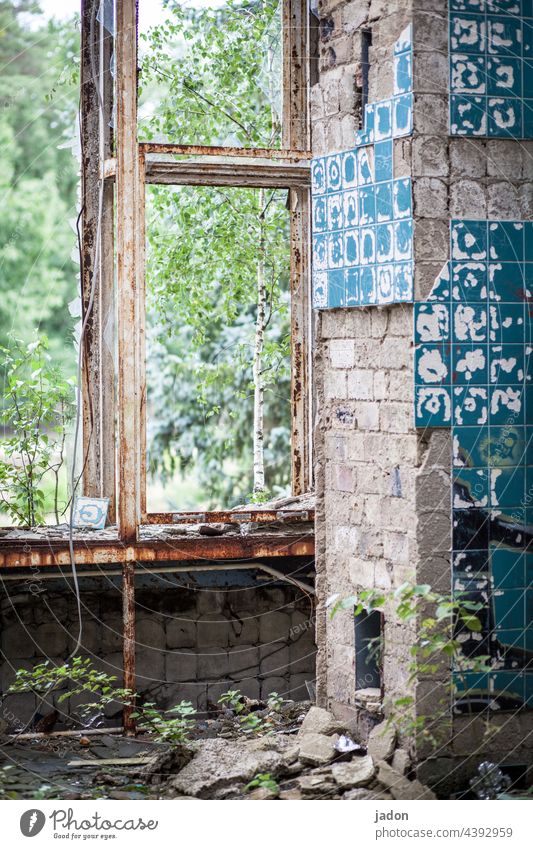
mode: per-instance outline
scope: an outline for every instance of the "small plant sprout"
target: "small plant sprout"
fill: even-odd
[[[245,702],[244,697],[239,690],[229,690],[222,694],[218,700],[218,704],[226,708],[231,710],[238,715],[242,713],[245,709]]]
[[[245,792],[250,793],[253,789],[260,788],[266,789],[276,796],[279,795],[279,786],[277,782],[270,773],[258,773],[245,787]]]
[[[278,713],[280,712],[283,703],[283,699],[277,692],[273,692],[268,695],[267,703],[268,709],[273,712]]]
[[[195,720],[196,710],[190,701],[181,701],[179,704],[165,711],[160,710],[154,702],[146,703],[131,715],[138,720],[138,728],[154,735],[158,742],[167,743],[185,743],[190,739],[190,735],[195,726]]]

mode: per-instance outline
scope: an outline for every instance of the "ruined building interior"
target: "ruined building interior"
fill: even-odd
[[[117,1],[114,22],[101,14],[97,0],[82,2],[81,55],[81,294],[83,302],[80,445],[83,467],[78,497],[109,500],[107,527],[6,528],[0,533],[2,708],[26,727],[42,706],[38,693],[6,693],[17,671],[47,659],[60,666],[76,648],[81,611],[83,651],[125,686],[167,708],[188,699],[203,717],[233,687],[250,699],[266,700],[270,693],[325,708],[361,747],[403,700],[406,716],[395,732],[397,751],[408,754],[408,775],[443,798],[464,788],[482,760],[495,761],[520,787],[532,784],[533,680],[533,578],[530,423],[532,327],[528,306],[533,293],[533,4],[521,0],[283,0],[282,140],[280,148],[208,147],[184,135],[166,142],[138,141],[136,0]],[[151,185],[277,188],[286,190],[290,232],[290,497],[223,510],[150,512],[147,497],[146,293],[145,289],[146,191]],[[455,636],[467,659],[487,656],[485,667],[462,665],[446,654],[413,674],[412,649],[420,638],[423,616],[400,617],[393,593],[406,586],[430,587],[432,593],[473,604],[482,627],[455,624]],[[136,710],[109,703],[103,725],[135,734]],[[382,596],[382,604],[353,613],[356,600],[332,614],[337,601],[371,591]],[[69,728],[82,696],[61,703],[59,728]],[[115,312],[113,353],[105,343],[109,312]],[[429,723],[439,743],[413,730]],[[48,709],[59,707],[55,690]]]

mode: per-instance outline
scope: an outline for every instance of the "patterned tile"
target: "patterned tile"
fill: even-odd
[[[395,45],[393,58],[394,94],[392,98],[365,105],[364,130],[357,132],[355,149],[315,158],[312,163],[313,279],[313,306],[318,309],[361,306],[413,301],[413,240],[411,179],[394,179],[393,154],[393,138],[412,132],[412,33],[410,25],[402,33]]]
[[[533,110],[528,98],[533,98],[533,21],[531,17],[533,5],[529,0],[452,0],[449,4],[449,69],[450,91],[450,134],[455,135],[524,138],[531,138],[533,131]]]
[[[528,221],[464,221],[450,221],[450,262],[445,263],[427,300],[414,305],[415,372],[415,422],[418,427],[446,427],[452,430],[452,589],[464,599],[480,604],[481,633],[474,634],[459,626],[457,636],[467,656],[488,655],[493,672],[483,675],[455,673],[456,709],[465,710],[474,703],[488,709],[511,710],[533,705],[533,677],[526,667],[533,651],[533,482],[533,404],[533,353],[528,288],[533,280],[529,267],[533,254],[533,229]],[[453,7],[476,8],[472,0],[457,0]],[[509,31],[503,28],[501,38],[506,39]]]

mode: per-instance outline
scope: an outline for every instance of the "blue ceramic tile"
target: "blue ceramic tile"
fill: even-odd
[[[375,260],[375,227],[370,226],[360,228],[360,265],[365,265],[374,264]]]
[[[486,50],[486,18],[465,12],[460,14],[452,12],[449,17],[450,23],[450,47],[451,51],[473,54],[484,54]]]
[[[509,222],[501,221],[499,222],[490,222],[488,230],[489,240],[489,255],[491,260],[522,262],[524,259],[524,224],[521,222]]]
[[[453,479],[453,507],[467,509],[473,507],[489,507],[489,482],[488,471],[485,469],[479,469],[465,468],[459,472],[456,472]]]
[[[376,262],[381,263],[389,263],[391,267],[391,272],[393,271],[394,249],[394,238],[393,225],[385,223],[377,225],[375,229],[376,235]]]
[[[509,385],[518,384],[524,381],[525,355],[525,345],[520,345],[507,344],[505,345],[491,345],[489,351],[490,362],[489,377],[490,384],[498,384]]]
[[[404,178],[393,181],[393,217],[396,219],[411,217],[412,213],[412,203],[411,178]]]
[[[450,310],[448,305],[439,303],[427,303],[424,302],[415,304],[415,335],[414,333],[415,344],[427,342],[445,342],[449,340],[450,336]]]
[[[529,99],[533,97],[533,58],[529,61],[524,61],[522,64],[522,98]],[[523,136],[528,137],[527,133],[525,131]],[[528,127],[529,125],[529,115],[528,117]]]
[[[394,82],[393,93],[396,95],[407,93],[412,90],[413,83],[412,54],[410,51],[406,51],[394,57]]]
[[[487,135],[487,99],[483,96],[473,96],[453,94],[450,97],[450,135],[483,136]]]
[[[475,551],[471,550],[467,552],[453,552],[452,559],[452,575],[463,577],[478,577],[486,579],[489,572],[489,556],[487,550]]]
[[[376,208],[376,218],[377,222],[390,221],[393,217],[393,186],[392,182],[385,182],[375,186]]]
[[[489,420],[488,399],[488,387],[484,386],[454,386],[452,391],[453,403],[453,423],[457,426],[478,426],[487,424]]]
[[[524,256],[526,263],[533,263],[533,222],[527,220],[524,224]],[[528,275],[528,279],[533,280],[532,276]]]
[[[361,305],[377,304],[376,291],[376,284],[375,267],[364,267],[359,270],[360,293]]]
[[[453,323],[452,321],[453,341],[458,342],[466,342],[479,343],[487,341],[488,335],[488,311],[487,306],[477,303],[454,303],[452,309]]]
[[[501,629],[524,629],[525,621],[525,598],[524,589],[509,589],[504,590],[496,590],[492,596],[492,603],[497,632]]]
[[[487,91],[488,95],[500,96],[504,97],[509,96],[518,97],[522,97],[523,93],[522,88],[522,70],[523,64],[518,58],[497,56],[488,59],[487,64]]]
[[[345,293],[344,270],[340,269],[341,270],[330,270],[328,273],[328,306],[332,308],[337,308],[345,306],[346,300]]]
[[[376,266],[376,291],[378,303],[383,304],[392,303],[394,299],[394,266],[391,262]]]
[[[333,155],[326,158],[326,187],[328,191],[338,191],[342,188],[341,157],[338,155]]]
[[[357,150],[358,181],[360,187],[374,182],[374,178],[368,151],[368,148],[362,148]]]
[[[485,11],[485,0],[449,0],[449,7],[450,11],[465,11],[469,12],[480,13]]]
[[[523,132],[524,138],[529,139],[533,138],[533,99],[524,99],[523,104]]]
[[[357,162],[355,150],[345,152],[342,156],[342,176],[343,188],[346,189],[357,187]]]
[[[470,714],[472,711],[471,703],[475,704],[477,710],[483,705],[489,706],[489,677],[487,673],[479,673],[467,672],[459,673],[455,672],[453,675],[453,682],[455,693],[455,710],[458,712],[464,712]]]
[[[449,427],[451,419],[451,402],[449,388],[443,387],[423,386],[417,385],[415,388],[415,423],[416,427]]]
[[[525,586],[525,555],[509,549],[501,547],[491,547],[490,554],[491,573],[494,587],[498,589],[517,588],[521,588]]]
[[[393,176],[393,146],[392,139],[377,142],[374,146],[375,179],[376,183],[391,180]]]
[[[315,271],[313,273],[313,304],[314,308],[319,309],[327,307],[328,299],[328,283],[327,272],[323,271]]]
[[[450,58],[450,79],[451,89],[453,92],[465,94],[485,94],[487,90],[487,72],[485,56],[460,54],[452,54]]]
[[[358,194],[357,190],[349,190],[344,192],[343,193],[343,219],[345,228],[353,228],[359,223],[358,200]]]
[[[326,199],[322,195],[317,197],[313,197],[312,208],[313,206],[313,230],[316,232],[325,230],[327,227],[327,210]]]
[[[489,684],[491,699],[495,710],[515,710],[524,706],[524,681],[522,672],[512,671],[501,671],[489,675]]]
[[[396,261],[401,261],[410,260],[412,256],[412,219],[406,219],[393,223],[394,233],[394,257]]]
[[[315,235],[313,238],[313,269],[326,269],[328,266],[327,243],[327,237],[324,235]]]
[[[373,184],[359,189],[358,193],[359,201],[359,223],[361,226],[375,223],[376,214],[375,193],[375,188]]]
[[[383,100],[375,103],[374,108],[374,141],[378,142],[385,139],[391,138],[392,134],[392,104],[391,100]]]
[[[516,385],[514,386],[504,383],[500,386],[493,386],[489,387],[490,402],[489,407],[489,420],[491,425],[504,425],[510,422],[514,424],[524,424],[524,419],[525,408],[524,401],[524,389],[523,385]]]
[[[345,231],[344,238],[344,254],[346,266],[355,266],[359,265],[359,231],[356,229]]]
[[[312,167],[312,191],[313,195],[323,194],[326,190],[325,163],[323,158],[318,158],[313,160]]]
[[[455,468],[470,467],[484,467],[488,465],[489,455],[489,429],[486,425],[481,427],[455,427],[453,431],[453,465]]]
[[[459,260],[482,261],[487,259],[487,221],[483,220],[452,220],[451,225],[451,260]]]
[[[489,13],[498,14],[520,14],[522,10],[521,7],[521,0],[486,0],[486,8]]]
[[[491,427],[490,431],[489,452],[490,465],[497,467],[517,466],[525,462],[526,454],[526,428],[514,425],[510,426],[505,425],[500,427]]]
[[[522,22],[519,17],[490,14],[487,19],[488,41],[488,53],[493,55],[504,56],[522,56]]]
[[[395,263],[394,268],[395,302],[411,302],[413,299],[413,262]]]
[[[343,266],[344,258],[344,243],[343,234],[341,232],[328,235],[328,268],[340,268]]]
[[[359,275],[359,268],[348,268],[345,273],[346,305],[347,307],[360,305]]]
[[[449,349],[448,346],[436,343],[434,344],[428,343],[415,346],[415,383],[423,385],[446,385],[451,383],[451,369]]]
[[[513,303],[497,302],[489,304],[489,340],[494,343],[524,343],[526,339],[530,339],[529,333],[530,327],[528,323],[528,333],[526,336],[525,310],[522,303]]]
[[[488,126],[488,135],[495,137],[504,137],[521,138],[523,134],[522,113],[522,103],[521,99],[514,97],[488,97],[487,102]]]
[[[522,302],[524,295],[524,268],[520,263],[510,262],[501,262],[497,263],[489,263],[488,271],[489,287],[489,298],[494,301],[509,302]]]
[[[327,195],[327,229],[330,231],[335,231],[340,230],[344,227],[343,206],[343,201],[342,192]]]
[[[452,544],[454,550],[483,549],[488,548],[489,538],[489,516],[488,512],[481,509],[474,509],[472,510],[468,509],[453,509],[452,514]]]
[[[392,104],[392,134],[394,138],[403,137],[412,133],[413,125],[413,97],[412,93],[394,96]]]
[[[472,302],[486,302],[488,291],[488,269],[486,263],[478,262],[455,262],[451,264],[451,290],[453,301]]]
[[[488,346],[485,344],[474,345],[465,343],[460,345],[455,343],[452,347],[452,358],[453,380],[454,384],[458,385],[462,384],[487,385],[488,381]]]
[[[501,468],[491,469],[490,474],[490,504],[494,507],[520,507],[524,505],[525,489],[525,471],[524,467],[509,467],[507,468]]]

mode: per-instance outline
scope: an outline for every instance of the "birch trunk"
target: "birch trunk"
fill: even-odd
[[[259,249],[257,267],[257,309],[253,363],[254,404],[253,475],[253,494],[260,494],[264,492],[265,488],[264,457],[264,392],[262,368],[262,357],[264,344],[266,313],[265,256],[265,221],[264,217],[265,203],[265,189],[259,189]]]

